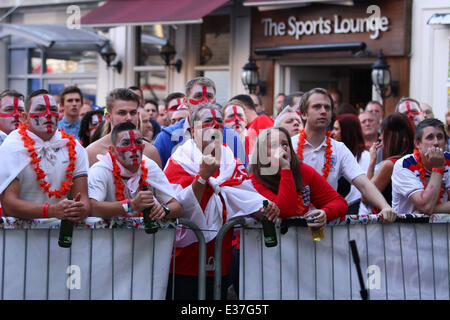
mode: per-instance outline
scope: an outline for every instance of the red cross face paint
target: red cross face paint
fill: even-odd
[[[53,97],[48,95],[42,95],[32,98],[30,109],[28,116],[30,125],[32,129],[39,133],[43,133],[50,134],[55,132],[57,128],[59,119],[58,109],[57,104]]]
[[[222,116],[221,113],[213,109],[206,108],[199,111],[196,117],[196,121],[194,123],[194,138],[198,146],[202,146],[202,150],[216,140],[222,142],[223,136],[223,129],[224,129]]]
[[[168,111],[169,111],[173,112],[178,110],[178,109],[183,103],[183,99],[181,98],[177,98],[170,101],[170,102],[168,106]]]
[[[91,139],[94,133],[96,128],[103,122],[103,118],[102,115],[98,114],[93,114],[95,115],[92,115],[89,125],[89,130]]]
[[[206,102],[215,103],[215,93],[213,88],[208,86],[200,85],[194,85],[188,97],[188,100],[191,105],[197,106],[198,104]]]
[[[422,113],[421,113],[419,108],[416,103],[415,103],[411,101],[406,101],[400,105],[398,109],[399,112],[405,114],[409,118],[413,125],[417,126],[419,122],[421,122],[423,119]]]
[[[7,134],[18,128],[19,125],[22,121],[22,117],[24,113],[24,102],[15,97],[5,96],[1,99],[0,110],[0,130]]]
[[[234,105],[231,105],[226,107],[224,115],[225,119],[224,121],[226,125],[230,127],[236,131],[239,132],[243,131],[246,127],[245,113],[242,107]]]
[[[135,166],[139,165],[142,160],[144,145],[143,139],[139,136],[137,136],[137,131],[133,130],[129,130],[120,132],[118,136],[118,143],[116,146],[116,151],[119,157],[121,163],[125,166]]]

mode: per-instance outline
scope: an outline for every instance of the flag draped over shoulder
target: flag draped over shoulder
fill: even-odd
[[[200,168],[203,155],[192,138],[177,149],[171,157],[164,171],[169,181],[175,188],[177,200],[181,203],[184,209],[184,217],[195,223],[202,231],[207,243],[215,238],[224,221],[223,214],[226,210],[226,219],[252,214],[260,209],[265,198],[258,193],[253,186],[243,165],[240,160],[234,158],[232,151],[225,145],[221,145],[221,164],[217,174],[209,178],[203,195],[206,199],[206,205],[203,210],[196,198],[191,185]],[[195,235],[191,230],[180,227],[177,231],[177,247],[184,247],[198,241]]]

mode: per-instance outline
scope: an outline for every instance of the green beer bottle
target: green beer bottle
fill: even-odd
[[[143,216],[145,231],[148,234],[152,234],[157,232],[158,230],[158,223],[157,225],[156,221],[152,221],[149,216],[150,214],[151,209],[149,208],[147,208],[143,210]],[[144,191],[148,191],[148,189],[147,185],[144,185],[142,189]]]
[[[58,244],[61,247],[66,248],[70,248],[72,243],[72,238],[74,225],[74,221],[66,220],[62,219],[60,224],[60,228]],[[67,198],[68,200],[72,200],[72,196],[68,196]]]
[[[268,205],[268,200],[264,200],[263,203],[264,210],[264,214],[262,220],[263,232],[264,238],[264,242],[266,247],[272,247],[277,246],[277,238],[276,234],[275,223],[268,220],[266,213]]]

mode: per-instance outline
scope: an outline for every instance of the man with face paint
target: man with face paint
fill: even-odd
[[[90,168],[88,177],[89,195],[91,200],[92,210],[96,216],[107,218],[115,216],[141,216],[142,209],[151,208],[150,219],[155,220],[160,220],[164,218],[176,218],[182,216],[183,210],[181,206],[175,198],[175,192],[162,171],[155,162],[143,155],[144,143],[141,133],[131,122],[123,122],[114,127],[111,134],[112,145],[107,155],[98,155],[99,161]],[[149,186],[149,191],[139,190],[144,176],[145,181]],[[120,181],[116,181],[114,171],[119,170]],[[118,185],[123,186],[122,191],[118,190]]]
[[[408,116],[408,117],[411,121],[414,127],[415,127],[424,119],[421,108],[420,109],[420,104],[417,100],[407,97],[409,98],[402,98],[397,104],[395,110],[395,112],[399,112],[404,114]]]
[[[193,137],[178,147],[170,158],[164,172],[177,191],[177,198],[184,208],[184,216],[195,223],[203,233],[207,244],[207,261],[214,256],[215,239],[217,232],[226,221],[234,217],[253,215],[260,217],[264,198],[256,192],[241,161],[235,158],[232,151],[222,143],[222,136],[224,131],[223,118],[218,106],[210,103],[200,103],[191,115],[190,121]],[[192,230],[181,228],[177,230],[176,242],[175,287],[175,299],[197,299],[198,255],[198,242]],[[222,273],[222,283],[226,283],[231,261],[231,248],[233,232],[226,233],[223,242]],[[275,221],[279,214],[279,209],[274,203],[270,202],[267,215],[271,221]],[[212,292],[212,281],[213,273],[209,271],[206,292]],[[169,277],[168,292],[167,296],[171,297],[172,277]],[[227,288],[222,285],[222,298]]]
[[[245,108],[244,109],[247,121],[246,151],[249,155],[252,151],[255,143],[260,131],[274,126],[274,119],[264,114],[258,116],[255,105],[252,99],[249,95],[241,94],[232,98],[232,100],[236,99],[240,101],[244,104]]]
[[[6,90],[0,94],[0,146],[8,134],[9,134],[14,130],[18,129],[20,123],[24,122],[24,115],[25,111],[24,106],[24,99],[23,95],[13,90]]]
[[[238,133],[241,140],[245,145],[245,150],[247,155],[249,154],[248,149],[248,144],[245,144],[246,140],[247,132],[247,120],[245,114],[245,108],[242,102],[236,99],[235,99],[226,103],[222,110],[224,117],[224,123],[229,127],[234,130]]]
[[[55,218],[79,221],[86,218],[90,210],[87,188],[87,177],[88,165],[86,151],[74,138],[58,130],[58,107],[52,96],[45,90],[34,91],[27,99],[25,106],[26,112],[26,122],[20,125],[19,129],[12,132],[0,147],[0,199],[5,215],[27,219],[42,218]],[[70,194],[73,200],[65,198]]]
[[[125,88],[119,88],[111,91],[107,97],[106,104],[107,105],[106,110],[105,119],[108,121],[104,123],[106,127],[112,129],[121,122],[130,122],[138,127],[139,115],[138,107],[140,102],[139,97],[130,90]],[[90,144],[87,149],[90,167],[91,166],[98,161],[97,156],[99,154],[105,155],[109,150],[109,148],[112,144],[110,131],[98,140]],[[156,162],[161,168],[161,161],[158,153],[155,147],[149,143],[144,141],[145,148],[144,149],[144,155]]]
[[[184,119],[171,126],[163,128],[161,132],[157,137],[154,144],[159,153],[164,168],[173,151],[176,146],[190,138],[191,132],[189,117]],[[215,99],[216,91],[214,82],[212,80],[205,77],[199,77],[189,81],[186,85],[186,95],[183,102],[189,110],[189,116],[197,108],[200,103],[208,102],[215,103]],[[238,134],[233,130],[225,126],[224,128],[223,141],[233,152],[234,156],[242,161],[245,167],[247,164],[247,156],[245,152],[244,146],[241,141]]]

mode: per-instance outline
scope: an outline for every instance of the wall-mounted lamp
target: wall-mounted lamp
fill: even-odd
[[[391,74],[389,69],[389,65],[386,61],[381,49],[379,53],[378,59],[372,66],[372,73],[371,71],[372,82],[378,92],[382,98],[386,98],[390,96],[397,96],[398,90],[398,81],[391,81]]]
[[[259,86],[259,93],[262,95],[266,94],[265,93],[265,82],[260,81],[259,78],[258,67],[254,61],[254,60],[251,55],[249,58],[249,62],[243,67],[243,71],[241,75],[242,82],[250,94],[254,93]]]
[[[161,58],[162,58],[166,65],[167,66],[174,66],[176,69],[178,73],[180,73],[182,65],[182,61],[181,59],[177,59],[175,63],[171,63],[171,60],[175,57],[176,53],[175,48],[171,45],[168,43],[162,47],[160,53]]]
[[[108,43],[101,49],[100,54],[102,58],[106,63],[108,68],[109,67],[114,67],[120,75],[122,68],[122,63],[120,60],[116,63],[113,65],[110,64],[116,59],[117,54],[116,53],[110,44],[111,43]]]

